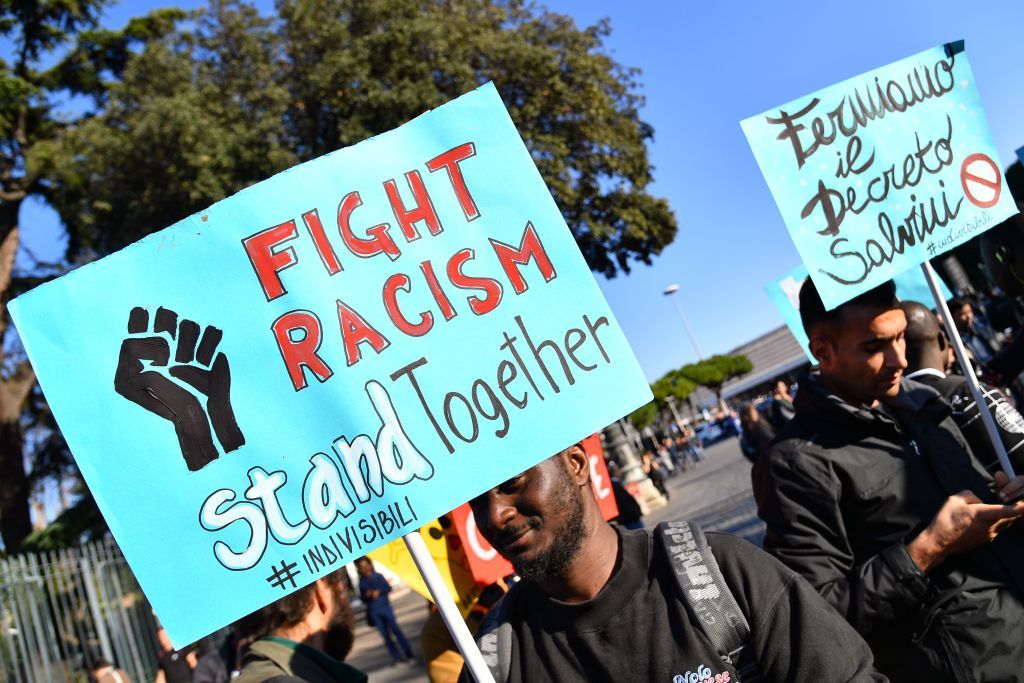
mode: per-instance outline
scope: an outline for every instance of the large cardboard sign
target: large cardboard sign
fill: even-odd
[[[484,86],[393,131],[279,174],[94,264],[33,290],[10,307],[48,400],[110,528],[176,646],[184,645],[412,530],[651,400],[648,383],[493,86]]]
[[[926,51],[818,91],[741,122],[742,128],[781,212],[787,228],[828,309],[980,234],[1015,213],[962,41]]]
[[[803,327],[799,308],[799,293],[802,285],[808,276],[807,266],[800,265],[790,270],[784,277],[764,285],[764,290],[782,317],[786,325],[812,364],[818,363],[809,350],[809,339]],[[926,280],[921,270],[916,268],[903,272],[893,278],[898,298],[902,301],[917,301],[931,307],[932,296]],[[947,301],[953,295],[943,281],[939,280],[940,290]]]

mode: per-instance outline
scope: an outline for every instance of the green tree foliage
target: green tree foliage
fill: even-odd
[[[692,364],[685,365],[676,372],[699,386],[703,386],[713,391],[721,402],[721,386],[729,380],[751,371],[753,367],[747,356],[739,355],[716,355]]]
[[[416,0],[283,0],[276,3],[282,20],[288,66],[294,71],[286,78],[296,104],[290,111],[290,131],[304,160],[390,129],[489,80],[494,82],[592,269],[610,277],[629,268],[631,259],[646,263],[674,238],[678,226],[666,201],[647,194],[652,171],[645,146],[654,130],[638,118],[643,101],[637,92],[636,71],[617,64],[602,47],[611,27],[606,21],[580,30],[572,19],[516,0],[444,0],[426,3]]]
[[[54,171],[54,164],[78,133],[77,125],[88,119],[88,112],[69,104],[68,95],[87,95],[101,102],[107,95],[106,84],[121,77],[130,58],[139,45],[169,32],[186,13],[175,10],[164,10],[130,22],[125,29],[114,32],[94,28],[107,0],[27,0],[0,3],[0,33],[7,41],[0,57],[0,301],[5,302],[14,294],[70,268],[70,263],[38,263],[27,272],[14,270],[14,257],[20,245],[21,209],[27,200],[36,199],[56,206],[64,188]],[[17,344],[8,343],[6,312],[0,304],[0,337],[4,338],[0,404],[0,535],[8,552],[17,550],[31,527],[29,498],[46,479],[76,477],[78,473],[35,380],[35,376]],[[77,232],[73,223],[68,226],[69,245],[75,245]]]
[[[24,539],[22,547],[25,551],[40,552],[75,546],[85,540],[95,540],[103,537],[107,530],[107,526],[90,492],[83,482],[79,481],[74,489],[78,497],[74,503],[60,513],[53,522],[41,529],[33,531]]]
[[[651,401],[629,414],[628,419],[632,422],[633,426],[640,430],[652,424],[656,418],[659,410],[655,402]]]
[[[50,200],[68,226],[68,258],[110,253],[296,163],[296,155],[289,149],[281,123],[291,100],[278,71],[281,55],[272,23],[247,6],[227,6],[227,2],[197,16],[194,29],[178,30],[173,20],[185,18],[184,13],[158,15],[168,30],[151,34],[140,51],[129,53],[117,78],[85,91],[97,98],[98,112],[75,127],[46,159],[46,170],[56,187]],[[117,35],[101,37],[99,43],[115,43]]]
[[[75,238],[72,244],[105,253],[167,225],[281,169],[391,129],[493,79],[592,269],[609,276],[628,271],[633,261],[647,262],[675,237],[677,223],[665,200],[647,194],[652,172],[645,148],[654,131],[639,119],[636,71],[619,66],[602,47],[611,27],[605,22],[580,30],[570,18],[515,1],[449,0],[428,3],[412,0],[280,0],[276,17],[264,18],[243,2],[220,2],[171,34],[150,42],[124,65],[122,78],[102,88],[98,115],[75,130],[47,167],[60,189],[53,201]]]
[[[697,388],[696,384],[677,370],[668,373],[651,385],[654,400],[631,413],[629,418],[637,429],[641,429],[653,423],[660,411],[668,409],[670,399],[678,401],[679,406],[688,399],[691,393]]]
[[[602,45],[611,30],[607,21],[580,29],[571,18],[516,0],[279,0],[269,17],[241,0],[215,0],[202,12],[162,10],[134,20],[120,31],[97,30],[94,22],[106,0],[0,2],[0,33],[26,36],[19,66],[2,65],[0,119],[6,146],[22,156],[10,162],[0,155],[0,238],[15,224],[19,205],[8,201],[11,174],[22,173],[23,197],[35,193],[57,210],[68,233],[66,268],[120,248],[290,166],[391,129],[486,82],[493,80],[592,269],[611,277],[657,254],[675,237],[677,222],[666,201],[647,193],[653,175],[646,148],[654,130],[640,119],[638,72],[618,64]],[[28,411],[34,432],[32,460],[50,452],[57,463],[66,450],[45,414],[45,402],[37,394],[38,414]],[[19,528],[3,537],[11,549],[27,534],[29,476],[16,481]],[[76,115],[60,123],[53,113],[54,93],[74,93],[81,106]],[[25,67],[69,44],[50,71],[37,73]],[[19,385],[26,396],[35,381],[29,367],[22,363]],[[27,397],[18,393],[5,415],[24,416]],[[24,462],[20,442],[6,450],[10,461]],[[0,246],[0,264],[13,261],[14,247]],[[0,279],[0,293],[9,292],[8,282]],[[63,530],[79,528],[64,519]],[[0,470],[0,482],[14,481]]]
[[[66,124],[54,111],[54,95],[66,88],[68,74],[58,68],[45,68],[43,64],[47,56],[64,47],[77,33],[94,25],[105,2],[100,0],[9,0],[0,3],[0,36],[6,41],[7,49],[0,56],[0,339],[4,336],[7,326],[6,302],[10,298],[15,258],[20,242],[20,214],[26,199],[49,197],[50,184],[42,169],[41,158],[64,136]],[[2,376],[0,380],[0,534],[8,551],[17,550],[31,528],[29,500],[34,480],[33,472],[26,465],[22,416],[35,384],[35,375],[25,359],[17,354],[9,354],[9,345],[2,345]]]
[[[655,401],[659,408],[665,408],[668,404],[668,400],[672,398],[681,402],[686,401],[698,385],[687,376],[676,370],[669,372],[652,385]]]

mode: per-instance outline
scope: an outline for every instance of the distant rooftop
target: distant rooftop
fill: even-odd
[[[727,382],[723,387],[722,394],[724,400],[745,392],[788,372],[798,369],[809,363],[809,359],[787,327],[781,326],[729,351],[727,355],[745,355],[753,365],[751,372]],[[714,394],[701,386],[694,394],[695,401],[699,406],[713,404],[715,400]]]

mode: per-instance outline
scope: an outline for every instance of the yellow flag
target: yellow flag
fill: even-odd
[[[419,530],[434,562],[461,612],[465,616],[478,596],[482,587],[475,582],[458,534],[449,517],[440,520],[434,520]],[[368,557],[395,573],[400,579],[414,590],[428,599],[432,598],[403,539],[397,539],[368,553]]]

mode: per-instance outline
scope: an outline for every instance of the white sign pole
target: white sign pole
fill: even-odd
[[[446,625],[463,657],[467,667],[477,683],[496,683],[491,674],[476,643],[433,561],[422,537],[417,530],[402,536],[420,574],[423,578]]]
[[[999,434],[993,417],[988,407],[988,401],[978,381],[944,298],[940,290],[936,274],[929,261],[925,260],[921,265],[923,272],[933,296],[937,309],[940,313],[948,336],[977,406],[988,436],[996,453],[1004,473],[1011,479],[1015,477],[1015,473]]]

